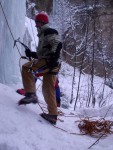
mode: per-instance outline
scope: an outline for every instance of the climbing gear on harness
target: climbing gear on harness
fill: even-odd
[[[58,65],[58,66],[55,67],[51,70],[49,69],[47,61],[45,61],[45,65],[41,66],[41,67],[34,71],[33,69],[32,71],[32,67],[35,62],[35,60],[35,58],[32,62],[30,67],[29,68],[28,72],[30,72],[30,70],[35,78],[36,78],[41,75],[45,73],[56,75],[58,73],[61,66],[60,62]],[[36,61],[40,61],[41,60],[36,60]],[[36,62],[36,63],[37,63],[38,62]]]
[[[58,72],[60,68],[58,67],[53,68],[51,71],[49,69],[47,65],[45,65],[41,67],[37,70],[35,71],[32,70],[32,73],[35,78],[37,78],[37,77],[41,75],[39,74],[43,74],[46,73],[56,75]]]

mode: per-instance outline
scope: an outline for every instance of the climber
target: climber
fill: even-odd
[[[47,115],[46,113],[42,113],[41,116],[48,121],[53,124],[56,124],[57,120],[57,107],[55,90],[56,76],[58,73],[61,65],[59,61],[60,57],[60,52],[62,48],[62,44],[59,37],[58,31],[54,29],[49,27],[48,22],[49,24],[49,19],[47,14],[43,13],[36,14],[35,21],[38,32],[39,41],[37,51],[35,52],[31,52],[30,50],[26,49],[25,52],[27,57],[29,57],[36,58],[25,64],[22,67],[22,76],[23,86],[26,92],[25,97],[21,99],[18,103],[20,105],[34,103],[34,104],[38,103],[38,98],[36,94],[36,87],[34,77],[35,74],[39,72],[39,73],[43,73],[43,80],[42,89],[44,98],[47,104],[48,111]]]

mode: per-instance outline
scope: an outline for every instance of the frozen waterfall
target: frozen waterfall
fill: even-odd
[[[19,58],[20,56],[16,47],[14,48],[13,49],[14,41],[12,37],[3,13],[1,6],[2,5],[4,12],[7,18],[7,20],[13,35],[16,40],[19,36],[20,37],[22,42],[23,38],[25,25],[25,4],[26,0],[1,0],[0,4],[0,83],[8,84],[12,82],[14,82],[13,83],[18,81],[19,71]],[[21,47],[22,46],[18,45],[20,51],[21,51]]]

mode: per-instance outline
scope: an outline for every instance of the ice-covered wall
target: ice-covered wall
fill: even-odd
[[[23,38],[25,25],[25,4],[26,0],[1,0],[0,3],[1,4],[0,7],[0,82],[6,84],[8,84],[12,82],[17,82],[19,74],[19,58],[20,56],[16,47],[14,48],[13,49],[14,41],[9,30],[7,23],[3,14],[3,12],[1,6],[2,5],[4,12],[7,18],[7,20],[13,35],[16,40],[19,36],[20,37],[22,41]],[[21,51],[21,47],[19,44],[19,48]]]

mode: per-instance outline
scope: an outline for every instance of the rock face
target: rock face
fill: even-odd
[[[35,0],[37,7],[36,5],[37,10],[42,11],[46,11],[49,15],[51,13],[53,4],[53,0]]]
[[[33,19],[35,14],[38,12],[45,11],[49,14],[51,13],[53,4],[53,0],[27,0],[26,2],[27,12],[27,16]],[[33,4],[34,2],[34,6]]]
[[[72,24],[67,30],[64,34],[64,49],[66,50],[64,53],[64,59],[66,59],[71,65],[79,67],[83,72],[91,74],[93,73],[96,75],[101,76],[105,76],[109,77],[112,76],[113,72],[113,20],[113,2],[110,0],[109,1],[103,0],[95,0],[95,2],[90,0],[81,0],[74,2],[76,1],[71,0],[71,6],[76,7],[72,10],[75,12],[71,14],[72,20],[71,19]],[[67,55],[70,53],[72,55]]]

